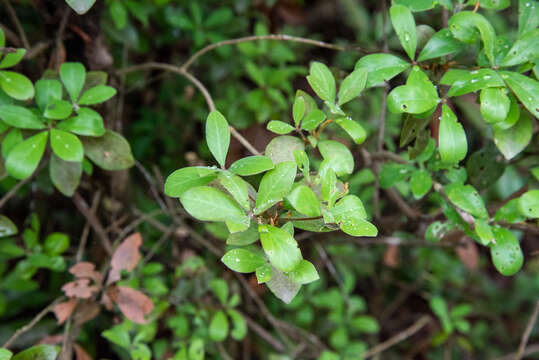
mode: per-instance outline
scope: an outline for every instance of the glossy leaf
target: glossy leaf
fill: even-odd
[[[499,227],[493,227],[492,231],[493,231],[495,242],[491,243],[490,250],[492,261],[497,270],[504,276],[509,276],[513,275],[519,271],[523,264],[523,254],[519,243],[515,236],[507,229]]]
[[[59,255],[63,253],[68,249],[70,242],[69,238],[66,234],[62,233],[53,233],[49,234],[45,240],[43,249],[46,254],[52,256]]]
[[[326,117],[325,113],[320,110],[316,109],[315,109],[304,117],[301,124],[301,129],[308,131],[312,131],[316,129],[326,118]]]
[[[420,169],[413,172],[411,176],[410,183],[410,188],[413,194],[416,199],[420,199],[428,193],[432,187],[433,182],[430,173],[426,170],[422,170]]]
[[[466,135],[462,126],[457,120],[456,117],[450,108],[445,103],[442,107],[442,114],[440,122],[439,135],[439,151],[443,162],[450,164],[456,164],[460,161],[465,158],[467,151],[467,142]]]
[[[314,193],[309,187],[304,185],[300,185],[293,190],[287,197],[288,200],[297,211],[309,217],[313,217],[320,216],[321,214],[320,202]]]
[[[82,166],[81,162],[75,162],[65,161],[53,154],[50,159],[49,170],[49,175],[52,183],[60,192],[66,196],[71,197],[74,193],[79,184],[82,173]]]
[[[519,36],[520,36],[538,27],[539,25],[539,7],[535,1],[531,0],[519,0],[518,19],[518,32]]]
[[[52,129],[50,131],[50,140],[51,146],[55,154],[64,161],[81,162],[83,158],[84,154],[84,149],[82,144],[78,137],[62,130]]]
[[[534,219],[539,218],[539,190],[530,190],[520,196],[518,204],[520,212],[526,217]]]
[[[471,43],[475,42],[478,34],[479,34],[482,41],[485,53],[491,64],[494,64],[494,48],[496,39],[496,35],[494,29],[488,20],[482,15],[478,13],[470,11],[462,11],[453,15],[449,20],[449,27],[454,37],[466,43]]]
[[[8,174],[17,179],[24,179],[30,176],[37,167],[43,155],[47,141],[48,136],[48,132],[44,131],[25,140],[14,147],[9,153],[5,164]]]
[[[390,54],[370,54],[361,58],[355,65],[355,69],[364,68],[367,72],[367,80],[366,87],[368,88],[374,86],[380,85],[406,70],[411,65],[400,58]]]
[[[412,11],[416,12],[429,10],[433,8],[436,5],[437,1],[435,0],[394,0],[393,3],[406,6],[407,7]]]
[[[418,57],[418,61],[424,61],[449,55],[455,54],[461,51],[465,48],[466,45],[454,38],[451,32],[448,28],[444,28],[433,35],[421,51]]]
[[[494,237],[491,226],[489,225],[487,220],[483,219],[475,219],[474,228],[474,229],[476,233],[479,237],[481,244],[485,246],[492,242],[494,239]]]
[[[518,122],[512,127],[506,130],[503,130],[498,128],[494,128],[494,143],[507,160],[514,158],[517,155],[530,143],[532,136],[532,122],[530,118],[526,113],[522,113]]]
[[[218,177],[215,169],[204,167],[186,167],[175,171],[167,177],[164,188],[165,194],[172,197],[179,197],[186,191],[193,187],[206,185]]]
[[[58,100],[61,100],[62,96],[62,84],[58,80],[52,79],[39,79],[35,84],[35,100],[40,110],[44,111],[49,104]]]
[[[70,116],[73,110],[72,104],[64,100],[58,100],[48,104],[48,105],[45,109],[44,114],[43,112],[44,117],[48,119],[61,120],[65,119]]]
[[[535,117],[539,117],[539,82],[528,76],[525,76],[515,72],[503,71],[500,72],[501,76],[520,101]]]
[[[483,200],[475,188],[470,185],[466,185],[454,183],[446,186],[446,193],[449,199],[454,205],[476,217],[481,218],[487,218],[488,214],[484,204]]]
[[[468,93],[478,91],[478,90],[490,87],[503,87],[504,85],[503,79],[492,69],[480,69],[478,70],[469,71],[461,70],[450,70],[444,75],[440,81],[441,84],[446,85],[452,85],[447,96],[459,96]]]
[[[73,103],[77,102],[78,98],[83,87],[85,82],[86,75],[86,71],[84,67],[81,63],[69,62],[64,62],[60,67],[60,77]]]
[[[221,184],[233,197],[244,209],[249,210],[250,208],[250,203],[249,201],[247,183],[240,177],[229,172],[221,172],[218,177]]]
[[[302,256],[297,243],[293,237],[286,231],[270,225],[260,225],[259,228],[260,239],[265,253],[273,266],[282,271],[287,272],[292,270],[299,264],[302,259]]]
[[[330,211],[336,223],[341,223],[346,221],[351,218],[355,218],[366,219],[367,215],[363,204],[359,197],[355,195],[347,195],[337,201],[335,205],[330,209]]]
[[[536,60],[539,56],[539,29],[535,29],[523,34],[523,36],[518,39],[507,53],[501,64],[503,66],[513,66],[518,65],[524,63],[528,61],[532,61]]]
[[[480,110],[483,117],[487,123],[496,123],[505,120],[509,112],[511,102],[509,98],[506,93],[506,88],[486,88],[481,91],[480,96],[480,101],[481,105]]]
[[[269,281],[270,281],[273,276],[273,268],[268,264],[264,264],[256,269],[256,277],[259,285],[260,284],[265,283]]]
[[[284,135],[294,131],[294,127],[291,125],[287,123],[281,121],[275,120],[273,120],[268,123],[267,128],[268,130],[280,135]]]
[[[341,84],[339,89],[338,98],[338,105],[340,106],[352,100],[357,97],[366,86],[367,76],[367,70],[364,68],[356,69],[345,78]]]
[[[80,105],[92,105],[99,104],[108,100],[115,95],[117,91],[112,87],[104,85],[99,85],[85,91],[81,96],[77,103]]]
[[[299,127],[301,120],[302,120],[305,113],[305,102],[304,97],[300,96],[299,97],[297,93],[293,104],[293,113],[292,111],[294,123],[296,127]]]
[[[318,143],[318,148],[323,158],[328,161],[330,167],[334,170],[336,175],[339,176],[352,173],[354,169],[354,159],[352,154],[346,146],[339,142],[332,140],[323,140]]]
[[[241,176],[248,176],[257,174],[273,169],[274,167],[273,161],[267,156],[249,156],[236,161],[229,167],[229,171]]]
[[[3,215],[0,215],[0,237],[6,237],[11,236],[17,234],[18,230],[15,224],[7,217]]]
[[[341,128],[347,132],[349,136],[353,139],[356,144],[360,144],[364,142],[367,136],[365,129],[357,122],[349,118],[339,118],[334,121],[341,127]]]
[[[93,110],[88,108],[80,108],[77,115],[61,122],[57,125],[57,129],[68,131],[74,133],[78,135],[86,136],[99,137],[105,134],[105,130],[103,122],[103,119],[100,114]]]
[[[282,200],[290,191],[294,182],[297,171],[297,167],[295,162],[286,161],[276,165],[274,169],[267,172],[263,177],[260,183],[258,193],[256,200],[256,207],[253,212],[258,215],[271,207],[276,203]]]
[[[34,95],[34,88],[31,81],[26,77],[16,72],[8,71],[0,71],[0,88],[8,95],[13,98],[17,100],[26,100],[31,99]]]
[[[22,129],[44,129],[45,125],[34,112],[24,107],[15,105],[0,105],[0,119],[5,123],[11,126]]]
[[[243,248],[240,248],[231,250],[225,253],[221,260],[227,267],[234,271],[242,273],[249,273],[254,272],[258,268],[265,265],[266,261],[264,257],[259,254]]]
[[[183,192],[180,196],[180,201],[187,212],[194,217],[203,221],[234,221],[240,223],[250,222],[248,218],[238,204],[230,197],[218,189],[206,186],[197,186]]]
[[[393,5],[390,9],[390,15],[393,26],[401,44],[407,54],[412,61],[415,59],[415,53],[417,45],[417,37],[415,21],[411,12],[408,7],[401,5]]]
[[[388,96],[388,109],[394,113],[401,113],[403,112],[415,114],[420,114],[428,111],[434,108],[439,103],[439,98],[436,89],[425,73],[416,65],[412,70],[408,78],[406,85],[399,86],[393,89]]]
[[[318,273],[316,269],[312,263],[306,260],[301,260],[297,266],[291,271],[290,271],[288,275],[292,281],[301,284],[307,284],[315,281],[319,279]]]
[[[16,354],[12,359],[13,360],[55,360],[60,352],[60,348],[56,346],[48,345],[36,345]]]
[[[373,224],[366,220],[362,219],[358,217],[351,217],[341,222],[340,229],[347,234],[353,236],[359,236],[374,237],[378,235],[378,230]]]
[[[333,75],[329,69],[325,64],[318,62],[312,62],[310,68],[310,72],[307,79],[311,87],[320,98],[331,103],[335,102],[336,90],[335,80]]]
[[[112,171],[117,170],[123,170],[133,166],[134,160],[129,143],[127,141],[123,136],[111,130],[107,130],[103,136],[97,138],[89,137],[82,138],[81,141],[83,142],[85,155],[92,161],[100,167],[106,170]]]
[[[20,48],[18,49],[17,49],[13,52],[5,54],[5,55],[0,62],[0,69],[8,68],[13,66],[20,62],[23,58],[26,53],[26,49]]]

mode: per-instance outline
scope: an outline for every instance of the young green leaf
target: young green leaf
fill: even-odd
[[[461,42],[454,38],[451,32],[448,28],[444,28],[433,35],[426,44],[421,51],[418,57],[418,61],[424,61],[449,55],[455,54],[461,51],[465,48],[465,44]]]
[[[228,335],[229,327],[228,319],[223,311],[219,309],[214,315],[210,323],[209,328],[209,335],[211,340],[218,342],[225,340]]]
[[[9,350],[2,348],[0,348],[0,360],[9,360],[11,359],[13,354]]]
[[[433,109],[440,101],[436,89],[428,77],[418,66],[414,66],[407,80],[406,85],[402,85],[395,88],[391,91],[388,97],[388,109],[394,113],[404,113],[421,114]]]
[[[312,62],[309,75],[307,76],[307,80],[312,88],[319,97],[323,100],[325,100],[331,103],[335,102],[336,89],[335,80],[332,73],[326,65],[322,63],[318,62]]]
[[[221,172],[218,177],[221,184],[233,197],[245,210],[250,210],[250,203],[249,201],[247,184],[242,178],[229,172]]]
[[[60,67],[60,77],[69,95],[72,102],[76,103],[83,87],[85,82],[86,75],[86,71],[84,67],[81,63],[65,62]]]
[[[250,273],[267,264],[265,258],[261,255],[252,251],[246,249],[240,248],[230,250],[222,257],[221,261],[229,268],[234,271],[242,273]]]
[[[346,131],[356,144],[362,144],[365,140],[367,135],[365,129],[357,122],[349,118],[339,118],[334,121],[342,128],[342,129]]]
[[[296,163],[291,161],[285,161],[287,162],[282,162],[276,165],[274,169],[267,172],[263,177],[260,183],[254,211],[256,215],[260,214],[284,198],[290,191],[294,182],[297,171]]]
[[[52,129],[50,131],[50,138],[51,146],[55,154],[64,161],[81,162],[83,158],[84,154],[83,146],[81,142],[78,137],[62,130]]]
[[[7,217],[3,215],[0,215],[0,237],[6,237],[17,234],[18,230],[15,224]],[[24,255],[24,250],[23,253]]]
[[[458,164],[458,162],[465,158],[467,151],[467,142],[466,135],[462,126],[457,120],[455,115],[451,109],[445,104],[442,107],[442,114],[440,122],[439,135],[439,151],[443,162],[450,164]]]
[[[432,178],[430,174],[427,170],[422,169],[418,169],[412,173],[410,181],[410,188],[413,194],[416,199],[420,199],[428,193],[431,188],[433,183]]]
[[[352,100],[357,97],[366,86],[367,76],[367,69],[363,68],[358,68],[348,75],[343,81],[340,86],[338,96],[338,107]]]
[[[33,359],[46,360],[55,360],[60,352],[60,348],[58,346],[48,345],[36,345],[16,354],[11,360],[29,360]]]
[[[259,284],[265,283],[271,280],[271,279],[273,275],[273,268],[268,264],[264,264],[256,269],[256,277]]]
[[[329,162],[329,166],[334,170],[336,175],[339,176],[352,173],[354,168],[354,161],[353,156],[349,149],[341,143],[333,140],[323,140],[318,143],[318,148],[323,158]]]
[[[393,26],[401,44],[407,54],[412,61],[415,59],[415,53],[417,45],[417,37],[415,21],[411,12],[406,6],[400,5],[393,5],[390,9],[390,15]]]
[[[0,69],[8,68],[14,66],[22,60],[22,59],[26,53],[26,49],[20,48],[18,49],[17,49],[13,52],[5,54],[5,55],[0,62]]]
[[[312,263],[306,260],[301,260],[297,266],[291,271],[290,271],[288,275],[292,281],[301,284],[307,284],[315,281],[319,279],[318,273],[316,269]]]
[[[61,83],[57,80],[51,79],[39,79],[35,84],[35,99],[36,103],[41,111],[44,111],[49,104],[58,100],[61,100],[62,96],[62,87]]]
[[[491,226],[489,225],[487,220],[483,219],[475,219],[474,227],[475,233],[479,236],[480,242],[482,245],[486,246],[494,240],[494,237]]]
[[[520,114],[520,118],[516,124],[508,129],[504,130],[494,127],[494,142],[496,146],[504,156],[508,160],[512,159],[522,151],[530,143],[532,136],[532,122],[529,116],[524,112]]]
[[[167,177],[164,188],[165,194],[172,197],[179,197],[186,191],[193,187],[206,185],[217,178],[216,170],[205,167],[187,167],[175,171]]]
[[[539,217],[539,190],[529,190],[520,197],[518,202],[520,213],[529,218],[535,219]]]
[[[44,117],[48,119],[61,120],[65,119],[70,116],[73,110],[72,104],[64,100],[57,100],[48,104],[43,113]]]
[[[34,112],[24,107],[15,105],[0,105],[0,119],[5,123],[16,128],[25,129],[44,129],[45,125]]]
[[[537,118],[539,118],[539,82],[527,76],[514,72],[506,71],[502,71],[500,74],[510,88],[525,107]]]
[[[248,176],[257,174],[273,169],[274,165],[272,161],[269,157],[265,156],[250,156],[238,160],[230,166],[229,171],[241,176]]]
[[[434,0],[394,0],[393,3],[396,4],[403,5],[409,8],[411,11],[418,12],[429,10],[433,8],[436,4],[437,2],[442,3],[442,1]]]
[[[335,222],[338,223],[344,222],[351,218],[355,218],[366,219],[367,215],[364,207],[362,202],[358,196],[352,195],[347,195],[340,199],[330,210]]]
[[[53,233],[48,235],[45,240],[43,249],[45,254],[52,256],[60,255],[68,249],[70,243],[70,239],[65,233]]]
[[[326,118],[326,117],[325,113],[318,109],[315,109],[305,116],[301,124],[301,128],[302,130],[311,131],[315,130]]]
[[[524,63],[528,61],[534,61],[537,57],[539,53],[539,29],[535,29],[523,34],[523,36],[518,39],[507,53],[501,64],[503,66],[513,66],[518,65]]]
[[[49,175],[52,183],[60,192],[66,196],[71,197],[74,193],[79,184],[82,173],[82,166],[81,162],[74,162],[64,161],[52,153],[50,160],[49,169]]]
[[[16,128],[12,128],[7,134],[4,138],[2,142],[2,155],[5,159],[6,158],[11,150],[17,145],[22,142],[23,142],[23,139],[22,134],[20,130]]]
[[[319,170],[321,181],[321,193],[323,200],[328,201],[328,208],[332,207],[338,195],[337,184],[337,178],[334,170],[329,164],[329,160],[324,160],[321,165]]]
[[[356,70],[362,68],[366,69],[367,73],[367,79],[366,86],[367,88],[379,85],[391,79],[407,69],[410,65],[409,63],[391,54],[370,54],[363,57],[356,63],[355,68]]]
[[[506,93],[506,88],[486,88],[481,91],[480,96],[480,104],[481,102],[480,110],[482,115],[484,119],[487,123],[496,123],[505,120],[509,112],[511,102],[509,98]]]
[[[292,111],[294,123],[296,127],[299,127],[300,123],[304,116],[305,112],[305,102],[304,97],[300,96],[297,92],[293,105],[293,113]]]
[[[493,27],[487,19],[482,15],[478,13],[470,11],[462,11],[453,15],[449,20],[449,27],[454,37],[463,42],[468,43],[472,43],[476,41],[478,31],[483,44],[485,53],[491,64],[494,65],[494,48],[496,39],[496,35]]]
[[[30,176],[37,167],[43,155],[47,141],[48,135],[46,130],[31,137],[16,145],[9,153],[5,164],[8,174],[17,179],[24,179]]]
[[[320,202],[312,190],[308,186],[304,185],[300,185],[293,190],[287,197],[288,200],[297,211],[307,216],[312,217],[320,216],[321,214]]]
[[[282,271],[287,272],[292,270],[299,264],[302,259],[301,252],[295,239],[286,231],[270,225],[259,225],[259,232],[263,249],[267,256],[273,266]]]
[[[268,130],[280,135],[284,135],[294,131],[294,127],[287,123],[281,121],[275,120],[273,120],[268,123],[267,128]]]
[[[446,186],[446,193],[449,199],[454,205],[476,217],[486,219],[484,218],[488,218],[488,213],[485,207],[483,200],[477,191],[470,185],[466,185],[454,183]]]
[[[78,102],[79,105],[92,105],[99,104],[108,100],[114,96],[117,92],[115,88],[109,86],[103,85],[99,85],[85,91],[80,98]]]
[[[490,246],[490,251],[493,264],[500,273],[505,276],[510,276],[519,271],[523,264],[523,254],[519,242],[512,232],[507,229],[496,226],[492,228],[495,240]]]
[[[526,217],[521,214],[520,209],[519,202],[519,198],[516,198],[509,201],[498,209],[494,217],[494,221],[504,221],[510,223],[515,223],[525,221]]]
[[[130,146],[126,139],[120,134],[110,130],[106,130],[105,134],[100,137],[85,137],[79,140],[83,141],[85,155],[92,161],[100,167],[106,170],[112,171],[117,170],[123,170],[133,166],[134,160]]]
[[[429,304],[433,312],[437,315],[441,322],[444,332],[450,334],[453,330],[453,326],[449,314],[448,308],[446,303],[444,299],[438,296],[435,296],[430,299]]]
[[[478,90],[490,87],[502,87],[505,85],[502,78],[492,69],[482,69],[470,71],[456,69],[452,69],[445,74],[440,81],[441,84],[446,85],[452,85],[447,95],[451,97],[463,95],[467,93],[478,91]]]
[[[353,236],[361,236],[374,237],[378,235],[378,229],[373,224],[366,220],[362,219],[358,217],[350,217],[340,222],[340,229],[347,234]]]
[[[231,337],[236,340],[242,340],[246,336],[247,332],[247,325],[245,320],[243,316],[238,312],[232,309],[227,309],[227,313],[230,318],[232,322],[232,329],[230,332]]]
[[[219,111],[215,110],[208,115],[206,123],[206,139],[209,149],[216,160],[223,168],[225,165],[226,157],[230,142],[230,131],[228,123],[223,115]]]
[[[189,214],[198,219],[204,221],[234,221],[240,223],[249,222],[248,218],[238,204],[231,198],[220,190],[206,186],[197,186],[183,192],[180,196],[180,200],[185,209]]]
[[[8,71],[0,71],[0,88],[8,95],[13,98],[17,100],[26,100],[31,99],[34,95],[34,88],[31,81],[26,77],[16,72]]]
[[[61,122],[57,124],[57,129],[68,131],[83,136],[99,137],[105,134],[105,130],[103,122],[103,119],[99,113],[89,108],[80,108],[77,115]]]
[[[302,172],[305,178],[309,183],[310,181],[310,162],[308,157],[305,151],[300,149],[297,149],[293,151],[293,155],[295,159],[296,163],[298,167]]]

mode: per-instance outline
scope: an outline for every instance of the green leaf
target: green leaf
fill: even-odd
[[[262,246],[271,264],[281,271],[287,272],[292,270],[299,264],[302,259],[301,252],[295,239],[286,231],[270,225],[259,225],[259,232]]]
[[[531,62],[536,60],[539,55],[539,29],[534,29],[524,34],[518,39],[507,53],[501,64],[503,66],[513,66],[521,64],[529,61]]]
[[[39,79],[35,84],[35,100],[40,110],[44,111],[49,104],[58,100],[61,100],[62,96],[62,87],[61,83],[57,80],[53,79]]]
[[[466,43],[472,43],[476,41],[478,32],[480,36],[483,44],[485,53],[491,64],[494,65],[494,48],[496,39],[496,35],[494,29],[488,20],[482,15],[478,13],[470,11],[462,11],[453,15],[449,20],[449,27],[455,38]]]
[[[274,295],[288,305],[292,301],[299,291],[302,285],[293,281],[277,269],[273,269],[273,275],[271,279],[266,283],[268,287]]]
[[[493,227],[492,230],[494,234],[495,242],[491,243],[490,249],[492,261],[497,270],[504,276],[509,276],[513,275],[519,271],[523,264],[523,254],[519,242],[512,232],[507,229],[499,227]]]
[[[522,215],[519,208],[520,208],[519,203],[519,198],[517,198],[509,201],[497,210],[494,219],[496,221],[505,221],[509,223],[515,223],[525,221],[525,216]]]
[[[45,254],[35,252],[28,255],[27,259],[30,264],[31,265],[37,268],[42,268],[60,272],[65,270],[66,266],[64,258],[61,256],[49,256]]]
[[[484,204],[483,200],[477,191],[470,185],[465,185],[457,183],[454,183],[446,186],[446,193],[449,199],[454,205],[476,217],[486,219],[484,218],[488,218],[488,214]]]
[[[78,137],[74,135],[64,131],[55,129],[50,129],[50,140],[51,146],[55,154],[64,161],[79,162],[83,160],[84,153],[84,149],[82,144]]]
[[[487,123],[496,123],[505,120],[509,112],[511,102],[509,98],[506,93],[507,92],[506,88],[486,88],[481,90],[480,97],[480,104],[481,102],[480,110],[482,115],[484,119]]]
[[[428,77],[418,66],[414,66],[407,80],[406,85],[399,86],[393,89],[388,96],[388,109],[394,113],[401,113],[403,112],[415,114],[420,114],[433,109],[440,101],[436,89]]]
[[[321,182],[321,193],[323,200],[328,201],[328,207],[331,208],[338,196],[337,183],[337,178],[335,172],[331,167],[328,160],[324,160],[321,166],[319,171]]]
[[[502,87],[505,85],[502,78],[492,69],[482,69],[470,71],[454,69],[448,71],[439,82],[444,85],[452,85],[447,95],[451,97],[463,95],[471,92],[490,87]]]
[[[113,97],[117,92],[115,88],[105,85],[99,85],[85,91],[82,95],[78,101],[78,105],[93,105],[101,103],[106,101]]]
[[[0,47],[5,47],[5,35],[3,29],[0,28]]]
[[[486,246],[494,240],[494,236],[491,228],[487,220],[483,219],[475,219],[474,228],[474,229],[476,233],[479,237],[481,241],[479,242],[483,245]]]
[[[258,268],[266,264],[266,260],[263,256],[259,254],[246,249],[241,248],[237,248],[229,251],[222,257],[221,261],[229,268],[234,271],[242,273],[249,273],[254,272]]]
[[[339,176],[352,173],[354,169],[354,159],[352,154],[346,146],[339,142],[332,140],[323,140],[318,143],[318,148],[323,158],[329,162],[329,166],[334,170],[336,175]]]
[[[268,123],[267,128],[269,130],[275,133],[280,135],[284,135],[294,131],[294,127],[287,123],[281,121],[275,120],[273,120]]]
[[[282,162],[276,165],[274,169],[267,172],[263,177],[260,183],[254,211],[256,215],[260,214],[271,207],[276,203],[282,200],[290,191],[294,182],[297,171],[297,167],[295,162],[288,161],[286,162]]]
[[[443,162],[450,164],[458,164],[458,162],[465,158],[468,149],[466,135],[462,126],[457,120],[455,115],[451,109],[445,104],[442,107],[442,113],[439,130],[439,151]]]
[[[17,145],[23,141],[22,133],[19,129],[13,128],[7,134],[4,138],[2,142],[2,155],[5,159],[6,158],[11,150]]]
[[[9,360],[11,359],[13,354],[9,350],[2,348],[0,348],[0,360]]]
[[[446,303],[444,299],[438,296],[435,296],[430,299],[429,304],[433,312],[437,315],[440,320],[442,324],[443,329],[445,333],[449,334],[453,332],[453,326],[449,314],[448,308]]]
[[[60,352],[60,348],[56,346],[48,345],[38,345],[29,348],[15,355],[11,360],[55,360]]]
[[[206,139],[209,149],[216,160],[223,168],[225,165],[226,157],[230,142],[230,131],[229,126],[224,116],[219,111],[215,110],[209,114],[206,123]]]
[[[539,117],[539,82],[527,76],[515,72],[503,71],[500,74],[510,88],[525,107],[537,118]]]
[[[250,208],[250,204],[248,194],[248,190],[247,183],[242,179],[240,177],[229,172],[221,172],[218,177],[220,182],[223,186],[233,197],[244,209],[249,210]]]
[[[26,100],[31,99],[34,95],[34,88],[31,81],[26,77],[18,73],[10,71],[0,71],[0,88],[8,95],[13,98],[17,100]]]
[[[429,10],[433,8],[435,8],[434,7],[438,1],[432,0],[394,0],[393,3],[396,4],[403,5],[407,7],[412,11],[417,12]]]
[[[64,62],[60,67],[60,77],[69,95],[72,102],[76,103],[80,94],[85,82],[86,75],[86,71],[84,67],[81,63],[69,62]]]
[[[77,115],[61,122],[57,125],[57,129],[68,131],[82,136],[86,136],[99,137],[105,135],[105,130],[103,122],[103,119],[99,113],[91,109],[87,108],[80,108]]]
[[[335,120],[342,129],[346,131],[356,144],[362,144],[365,140],[367,135],[365,129],[357,122],[349,118],[339,118]]]
[[[343,81],[340,86],[338,96],[338,107],[352,100],[360,95],[361,91],[365,88],[367,80],[367,69],[363,68],[358,68],[348,75]]]
[[[354,318],[350,321],[350,327],[362,333],[375,334],[379,332],[380,328],[378,322],[374,317],[367,315],[361,315]]]
[[[167,177],[164,188],[165,194],[172,197],[180,197],[183,193],[191,188],[205,185],[217,178],[217,173],[215,169],[204,167],[186,167],[175,171]]]
[[[507,160],[509,160],[513,158],[526,148],[526,146],[530,143],[532,136],[532,122],[529,116],[523,112],[517,124],[507,130],[503,130],[498,128],[494,128],[494,143]]]
[[[231,337],[237,341],[242,340],[246,336],[247,332],[247,325],[245,320],[243,316],[237,311],[232,309],[227,309],[227,313],[230,318],[232,322],[232,329],[230,333]]]
[[[388,81],[402,72],[409,68],[410,64],[396,56],[388,54],[371,54],[363,57],[355,64],[355,69],[365,68],[367,72],[367,81],[366,86],[367,88],[383,84],[386,81]]]
[[[43,114],[45,118],[57,120],[61,120],[65,119],[70,116],[73,110],[72,104],[64,100],[59,100],[49,103],[45,109]]]
[[[0,105],[0,119],[7,124],[14,127],[22,129],[44,129],[45,125],[34,112],[26,108],[21,106],[11,105]]]
[[[411,12],[406,6],[400,5],[393,5],[390,9],[390,15],[393,26],[401,44],[408,56],[413,61],[415,57],[415,53],[417,45],[417,37],[415,21]]]
[[[358,196],[352,195],[347,195],[340,199],[330,210],[335,222],[340,223],[344,222],[351,218],[355,218],[366,219],[367,215],[364,207],[362,202]]]
[[[199,338],[195,338],[191,340],[188,351],[188,360],[204,360],[205,356],[204,341]]]
[[[79,162],[71,162],[65,161],[53,154],[50,159],[49,170],[50,179],[53,184],[60,192],[66,196],[71,197],[74,193],[79,184],[82,173],[82,164]]]
[[[539,190],[530,190],[525,193],[519,198],[519,204],[518,202],[520,213],[529,218],[539,218]]]
[[[307,216],[312,217],[320,216],[321,214],[320,202],[312,190],[308,186],[304,185],[300,185],[293,190],[287,197],[288,200],[297,211]]]
[[[250,221],[238,204],[231,198],[219,190],[211,187],[203,186],[197,186],[183,192],[180,196],[180,200],[185,209],[189,214],[198,219],[204,221],[231,221],[243,224]]]
[[[305,112],[305,102],[304,98],[300,93],[296,93],[295,99],[293,105],[293,113],[292,111],[294,123],[296,127],[299,127],[300,123],[304,116]]]
[[[305,151],[300,149],[297,149],[293,151],[293,155],[295,159],[296,163],[298,167],[302,172],[304,176],[304,177],[309,183],[310,179],[310,164],[309,159]]]
[[[378,229],[371,223],[366,220],[362,219],[358,217],[351,217],[342,221],[340,225],[340,229],[347,234],[353,236],[363,236],[374,237],[378,235]]]
[[[444,28],[433,35],[421,51],[418,57],[418,61],[424,61],[449,55],[455,54],[461,51],[465,48],[466,45],[454,38],[451,32],[448,28]]]
[[[70,243],[70,239],[66,234],[57,232],[55,233],[49,234],[45,240],[43,249],[46,254],[52,256],[60,255],[68,249]]]
[[[379,181],[380,187],[384,189],[389,188],[402,181],[405,181],[411,174],[414,169],[411,165],[405,164],[400,164],[387,162],[382,165],[379,175]]]
[[[94,5],[95,1],[96,0],[66,0],[66,3],[76,12],[80,15],[84,14]]]
[[[0,62],[0,69],[12,67],[13,66],[20,62],[26,53],[26,49],[20,48],[13,52],[5,54],[5,55]]]
[[[520,117],[520,106],[515,96],[511,92],[509,95],[510,103],[510,107],[507,116],[503,121],[495,123],[494,126],[496,129],[505,130],[510,128],[515,125],[518,121]]]
[[[518,15],[519,13],[518,22],[518,32],[519,36],[520,36],[538,27],[539,25],[539,7],[535,1],[529,0],[519,0],[519,4]]]
[[[273,169],[274,165],[272,161],[269,157],[265,156],[250,156],[238,160],[230,166],[229,171],[241,176],[248,176],[257,174]]]
[[[510,6],[510,0],[483,0],[479,3],[481,8],[497,10],[502,10]]]
[[[105,170],[113,171],[116,170],[123,170],[133,166],[134,160],[130,146],[126,139],[120,134],[110,130],[107,130],[103,136],[97,138],[91,137],[86,137],[81,139],[84,146],[84,152],[87,157],[97,165]]]
[[[428,193],[432,187],[433,182],[430,173],[426,170],[422,169],[418,169],[412,173],[410,181],[410,188],[413,194],[416,199],[420,199]]]
[[[325,113],[318,109],[315,109],[305,116],[301,124],[301,129],[308,131],[312,131],[318,127],[326,118],[326,117]]]
[[[489,160],[494,159],[500,155],[493,143],[489,144],[471,155],[466,162],[466,170],[468,174],[470,184],[477,188],[479,190],[486,189],[495,183],[503,174],[506,168],[505,164],[502,162]]]
[[[46,130],[31,137],[16,145],[9,153],[5,164],[8,174],[14,178],[22,180],[30,176],[36,169],[43,155],[47,141],[48,135]]]
[[[307,79],[311,87],[320,98],[327,101],[331,103],[335,102],[336,89],[335,80],[332,73],[327,66],[322,63],[318,62],[312,62],[310,68],[310,72]]]
[[[259,284],[265,283],[271,280],[271,279],[273,275],[273,268],[268,264],[264,264],[256,269],[256,275],[258,283]]]
[[[316,269],[312,263],[306,260],[301,260],[299,264],[288,274],[291,280],[297,283],[302,284],[307,284],[315,281],[319,279],[318,273]]]
[[[15,224],[7,217],[3,215],[0,215],[0,237],[6,237],[17,234],[18,230]]]
[[[228,335],[229,327],[228,319],[223,311],[219,310],[214,315],[210,323],[209,328],[209,335],[211,340],[218,342],[225,340]]]

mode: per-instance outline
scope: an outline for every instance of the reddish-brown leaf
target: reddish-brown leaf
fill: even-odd
[[[76,360],[93,360],[92,358],[80,345],[76,344],[75,343],[74,347],[76,358]]]
[[[94,285],[90,285],[90,279],[77,279],[77,280],[67,283],[61,288],[67,296],[71,298],[79,298],[86,299],[91,297],[95,293],[99,291],[98,287]]]
[[[154,309],[154,305],[151,299],[140,291],[127,287],[119,286],[117,287],[113,287],[109,289],[108,294],[113,301],[117,304],[121,312],[130,320],[136,323],[144,324],[148,321],[144,318]]]
[[[464,237],[463,240],[464,240],[462,245],[456,247],[457,254],[464,266],[470,270],[473,270],[477,268],[479,260],[479,256],[477,247],[476,243],[472,240],[468,238]]]
[[[78,278],[88,278],[94,280],[98,284],[100,284],[102,280],[102,276],[99,272],[95,271],[95,264],[88,262],[79,262],[70,268],[69,272]]]
[[[99,313],[101,309],[97,303],[93,301],[86,301],[78,304],[77,311],[74,315],[73,320],[75,326],[79,326],[95,318]]]
[[[46,336],[40,340],[37,344],[38,345],[43,344],[50,345],[54,345],[62,342],[63,340],[63,335],[48,335],[50,336]]]
[[[400,251],[399,250],[399,246],[395,244],[390,244],[386,249],[384,256],[384,263],[386,266],[394,268],[398,266],[400,261],[399,256]]]
[[[140,260],[139,248],[142,242],[142,239],[140,233],[136,233],[126,238],[118,247],[113,254],[111,261],[111,268],[107,283],[109,284],[120,280],[122,270],[130,271],[134,269]]]
[[[57,317],[58,325],[60,325],[66,321],[67,319],[73,312],[77,303],[77,300],[73,298],[65,302],[60,303],[54,306],[53,311],[56,317]]]

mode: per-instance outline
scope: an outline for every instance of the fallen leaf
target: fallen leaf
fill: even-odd
[[[78,279],[77,280],[67,283],[62,287],[62,291],[70,298],[79,298],[86,299],[91,297],[95,293],[99,291],[99,287],[94,285],[90,285],[90,279]]]
[[[70,300],[58,304],[54,306],[53,311],[57,319],[58,323],[58,325],[60,325],[66,321],[73,312],[77,303],[77,299],[70,299]]]
[[[80,345],[76,344],[75,343],[74,347],[76,358],[76,360],[92,360],[92,358]]]
[[[145,316],[149,314],[153,309],[154,305],[151,299],[140,291],[127,287],[119,286],[117,287],[111,287],[108,292],[108,294],[113,301],[117,304],[121,312],[131,321],[142,324],[147,323]]]
[[[111,264],[111,268],[107,283],[110,284],[121,279],[121,274],[122,270],[131,271],[135,268],[139,261],[141,256],[139,252],[139,248],[142,242],[142,239],[140,233],[135,233],[124,240],[115,251],[112,257]]]
[[[69,268],[69,272],[78,278],[88,278],[94,280],[99,285],[102,281],[102,276],[99,272],[95,271],[95,264],[88,262],[80,262]]]
[[[73,318],[73,322],[75,326],[80,326],[89,321],[95,318],[100,312],[101,308],[96,302],[92,301],[88,301],[81,303],[79,303],[77,312],[75,313]]]

